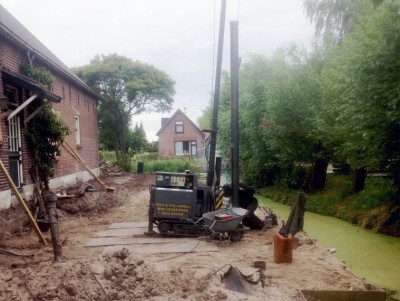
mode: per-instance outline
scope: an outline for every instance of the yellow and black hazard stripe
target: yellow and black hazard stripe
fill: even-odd
[[[223,204],[223,199],[224,191],[222,190],[219,194],[216,199],[215,206],[215,210],[217,210],[221,208]]]

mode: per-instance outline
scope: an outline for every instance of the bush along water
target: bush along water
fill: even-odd
[[[339,175],[329,174],[327,180],[326,187],[323,191],[307,195],[306,210],[324,215],[333,216],[347,221],[373,231],[394,236],[400,236],[400,206],[394,202],[396,190],[393,186],[393,180],[380,177],[368,177],[366,180],[365,190],[357,193],[352,193],[352,180],[350,176],[346,175]],[[296,195],[299,190],[289,189],[282,185],[277,185],[260,189],[259,193],[263,196],[285,204],[289,205]]]

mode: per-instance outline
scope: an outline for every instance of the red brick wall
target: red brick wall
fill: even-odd
[[[179,111],[173,115],[164,129],[160,132],[159,137],[159,154],[162,156],[175,156],[175,141],[197,141],[197,150],[198,154],[204,151],[204,139],[202,133],[190,120],[186,115]],[[184,133],[175,133],[175,121],[182,121],[184,126]]]
[[[8,43],[0,37],[1,40],[0,45],[0,67],[5,67],[14,72],[18,71],[18,66],[17,62],[22,60],[21,50],[14,45],[10,43]],[[7,134],[8,134],[6,118],[5,116],[1,116],[0,122],[2,137],[2,143],[0,146],[0,157],[7,170],[9,166]],[[9,189],[8,183],[2,173],[0,173],[0,190],[4,190]],[[3,94],[3,81],[0,77],[0,93]],[[25,156],[23,156],[23,159],[26,159]],[[21,144],[24,145],[24,142]]]
[[[27,61],[25,57],[26,51],[24,51],[16,46],[10,43],[7,43],[7,40],[2,40],[2,45],[3,51],[2,58],[0,62],[0,64],[10,70],[15,72],[19,72],[19,67],[21,63],[21,62],[25,62]]]
[[[98,138],[96,107],[97,103],[95,98],[68,78],[43,61],[36,57],[33,64],[36,66],[46,67],[54,76],[54,80],[52,89],[54,93],[62,97],[61,103],[52,104],[55,110],[59,111],[63,120],[70,127],[70,134],[67,138],[67,142],[76,150],[92,170],[99,167]],[[27,62],[27,57],[26,50],[23,50],[13,44],[9,41],[0,36],[0,68],[3,67],[18,73],[20,64]],[[62,154],[55,168],[55,177],[64,176],[85,170],[66,151],[62,149]],[[31,165],[31,160],[26,140],[22,133],[23,166],[24,168],[24,184],[31,183],[29,172]],[[3,144],[0,148],[0,157],[8,168],[8,161],[7,128],[5,118],[2,118],[0,122],[3,139]],[[80,116],[81,145],[77,146],[75,136],[75,115]],[[0,174],[0,190],[8,189],[8,185],[5,181],[3,176]],[[3,84],[0,71],[0,93],[3,93]],[[23,96],[25,101],[28,98]]]
[[[53,92],[63,97],[60,103],[52,105],[56,110],[60,111],[62,118],[70,128],[70,134],[67,138],[68,143],[84,160],[90,168],[97,168],[99,165],[98,138],[97,122],[96,101],[93,97],[72,83],[58,76],[53,85]],[[57,166],[56,172],[57,176],[73,173],[84,170],[73,157],[63,149],[61,157]],[[80,122],[80,136],[81,144],[77,145],[76,141],[75,126],[75,116],[79,116]]]
[[[7,167],[5,168],[8,168],[8,160],[6,162],[5,153],[2,149],[2,145],[4,140],[5,134],[5,123],[3,118],[0,118],[0,133],[2,137],[1,141],[0,142],[0,158],[3,162],[5,165],[7,162]],[[0,42],[0,66],[2,66],[2,64],[3,60],[5,43],[4,42]],[[0,176],[0,190],[4,190],[8,187],[4,178],[5,177]],[[0,71],[0,94],[2,94],[3,90],[3,84],[2,75]]]

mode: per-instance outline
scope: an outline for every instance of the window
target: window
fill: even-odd
[[[176,121],[175,126],[175,133],[182,133],[184,132],[184,128],[183,123],[182,121]]]
[[[191,141],[191,155],[194,156],[197,154],[197,141]]]
[[[75,130],[76,140],[76,144],[79,145],[81,144],[80,125],[80,116],[76,115],[75,116]]]
[[[175,142],[175,155],[178,156],[182,156],[184,154],[183,151],[183,142]]]
[[[197,153],[197,141],[176,141],[175,144],[175,155],[178,156],[195,156]]]

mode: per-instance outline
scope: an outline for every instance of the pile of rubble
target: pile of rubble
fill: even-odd
[[[125,171],[121,168],[117,166],[112,165],[110,162],[102,160],[101,162],[100,160],[100,176],[103,177],[116,177],[121,176],[126,174],[127,172]]]

